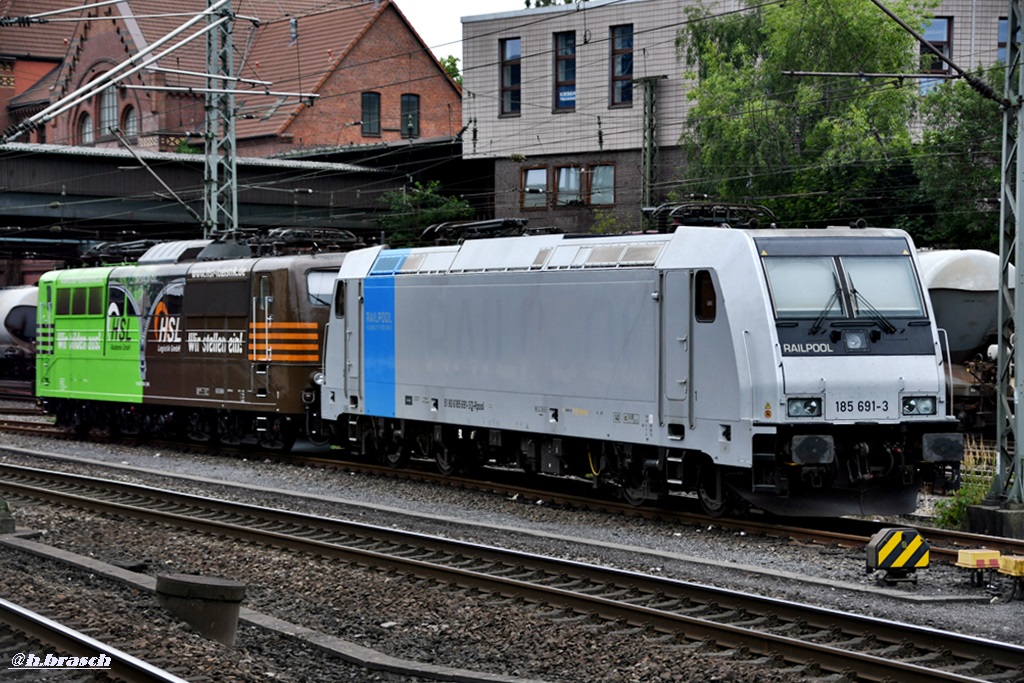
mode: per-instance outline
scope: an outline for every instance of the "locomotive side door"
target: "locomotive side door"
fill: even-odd
[[[271,339],[271,328],[273,321],[272,305],[274,300],[271,276],[263,273],[258,279],[252,302],[251,337],[250,345],[252,349],[251,382],[251,389],[257,398],[267,398],[270,383],[269,368],[273,355]]]
[[[690,379],[692,372],[691,348],[692,340],[692,320],[691,273],[679,269],[662,272],[661,340],[660,347],[664,403],[663,416],[665,422],[685,421],[689,414],[690,390]]]
[[[54,287],[52,281],[46,279],[39,282],[37,310],[36,372],[37,387],[49,386],[49,374],[54,361],[54,338],[53,297]]]
[[[361,408],[358,412],[362,412],[362,400],[361,373],[363,358],[363,332],[362,328],[363,314],[363,280],[348,280],[345,284],[346,309],[347,313],[344,320],[345,328],[345,395],[349,408]]]

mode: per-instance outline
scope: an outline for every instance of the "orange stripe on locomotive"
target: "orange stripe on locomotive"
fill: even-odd
[[[255,321],[249,323],[250,333],[248,347],[250,361],[313,363],[320,362],[320,345],[318,325],[314,322],[277,322]],[[308,332],[293,332],[284,330],[311,330]],[[306,340],[312,343],[293,343],[302,340]],[[279,353],[281,352],[298,352],[296,353]]]

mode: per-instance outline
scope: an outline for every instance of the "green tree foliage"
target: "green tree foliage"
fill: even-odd
[[[902,73],[919,71],[919,52],[915,40],[870,3],[809,0],[762,6],[760,0],[748,0],[749,10],[715,16],[704,5],[690,9],[688,26],[678,36],[678,49],[697,84],[689,93],[693,103],[681,142],[686,162],[679,194],[710,193],[723,200],[765,203],[775,210],[783,225],[818,225],[862,218],[873,224],[898,224],[897,217],[906,214],[914,190],[910,128],[918,93],[916,82],[818,75],[796,76],[786,72],[827,73]],[[892,0],[886,5],[911,25],[922,25],[927,12],[938,0]]]
[[[414,245],[423,229],[428,226],[449,221],[466,220],[474,216],[474,212],[468,201],[442,195],[440,181],[430,181],[426,183],[415,182],[410,188],[383,193],[380,201],[389,211],[377,221],[385,234],[387,243],[393,247]]]
[[[914,160],[914,167],[920,179],[920,196],[935,207],[934,220],[926,221],[918,240],[939,247],[978,248],[998,252],[1003,113],[998,103],[979,94],[963,81],[949,81],[937,87],[925,97],[921,107],[922,140]],[[978,72],[976,76],[1001,91],[1005,65],[998,64],[986,72]]]
[[[461,73],[458,64],[460,60],[453,55],[448,55],[440,60],[441,65],[449,76],[453,80],[461,86],[463,81]]]

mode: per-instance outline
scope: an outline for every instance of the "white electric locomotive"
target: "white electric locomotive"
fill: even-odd
[[[948,368],[909,236],[898,230],[845,228],[786,230],[683,227],[670,234],[577,237],[549,235],[466,241],[462,245],[391,250],[375,247],[350,253],[341,267],[325,347],[321,413],[356,449],[401,466],[409,456],[433,457],[445,473],[491,461],[541,473],[584,477],[618,488],[628,500],[638,503],[693,491],[712,515],[746,504],[784,516],[912,512],[922,477],[955,486],[964,445],[944,395]]]

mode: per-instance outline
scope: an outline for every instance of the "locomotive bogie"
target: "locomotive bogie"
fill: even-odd
[[[374,248],[351,253],[342,266],[326,343],[322,412],[325,420],[345,423],[358,449],[432,455],[445,472],[465,463],[494,461],[498,443],[505,462],[533,472],[583,477],[616,487],[630,501],[656,500],[674,493],[694,493],[713,514],[748,503],[782,515],[912,511],[920,479],[937,471],[954,480],[963,448],[944,398],[946,369],[925,294],[917,278],[913,246],[904,232],[883,230],[771,231],[683,227],[671,235],[641,235],[572,239],[557,235],[476,241],[453,247],[392,250]],[[387,435],[373,425],[398,424]]]

